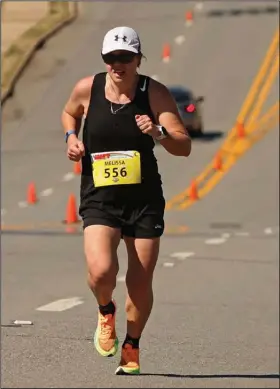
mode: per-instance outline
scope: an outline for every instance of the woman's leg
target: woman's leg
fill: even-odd
[[[94,295],[99,306],[98,323],[94,339],[96,349],[102,356],[110,356],[116,354],[118,347],[118,341],[115,329],[115,313],[116,307],[112,298],[113,292],[116,286],[116,278],[118,271],[118,265],[117,250],[121,236],[119,229],[110,227],[103,225],[89,225],[84,230],[84,248],[88,271],[88,284]]]
[[[133,338],[140,338],[151,312],[153,304],[153,291],[152,284],[154,271],[158,258],[160,243],[160,238],[143,239],[125,238],[128,254],[128,269],[126,277],[127,293],[126,307],[127,321],[127,334]]]
[[[140,370],[139,353],[139,341],[151,312],[153,304],[153,291],[152,284],[154,271],[158,258],[160,242],[160,238],[141,239],[124,237],[128,253],[128,268],[126,277],[127,293],[126,305],[127,325],[127,333],[122,348],[121,359],[115,374],[139,374]]]

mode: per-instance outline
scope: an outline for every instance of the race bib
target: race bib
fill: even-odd
[[[140,153],[136,151],[115,151],[109,152],[95,153],[91,154],[92,162],[92,167],[93,179],[95,187],[101,187],[105,186],[118,185],[137,184],[141,183],[141,162]]]

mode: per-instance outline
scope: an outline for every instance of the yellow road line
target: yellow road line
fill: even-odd
[[[262,128],[262,130],[252,134],[250,142],[251,142],[250,148],[254,143],[255,143],[263,138],[269,131],[273,129],[278,125],[279,125],[279,115],[277,114],[272,117],[270,121],[267,122],[265,128]]]
[[[237,121],[243,122],[248,113],[248,112],[253,101],[256,95],[261,83],[264,79],[267,72],[275,51],[277,51],[279,43],[279,29],[278,27],[273,37],[273,39],[265,56],[264,60],[259,71],[247,96],[244,102],[239,114],[237,118]]]
[[[278,53],[266,80],[265,84],[262,89],[258,96],[258,98],[251,114],[246,124],[246,127],[248,130],[257,119],[265,102],[269,92],[271,89],[272,85],[276,78],[279,68],[279,53]]]
[[[257,100],[257,107],[253,111],[252,115],[256,118],[260,112],[273,81],[276,76],[279,65],[279,53],[275,60],[275,56],[279,42],[279,28],[277,28],[259,71],[253,82],[252,86],[242,106],[237,118],[237,122],[244,122],[246,116],[251,108],[258,91],[263,81],[263,83],[261,92]],[[186,201],[186,197],[188,196],[189,188],[187,188],[166,202],[166,210],[169,210],[175,207],[178,203]],[[236,140],[236,130],[235,125],[228,134],[226,139],[218,152],[223,154],[232,149],[233,147],[232,142]],[[198,186],[207,179],[209,175],[213,174],[213,161],[211,161],[197,177],[195,180]],[[267,79],[264,81],[272,62],[273,64]],[[252,123],[250,120],[250,126]]]
[[[231,154],[228,155],[227,159],[223,162],[223,166],[222,171],[215,171],[212,176],[199,191],[199,198],[201,199],[213,189],[221,180],[224,176],[242,155],[249,149],[258,141],[262,139],[268,132],[276,127],[279,122],[279,101],[270,108],[270,109],[259,121],[251,135],[245,139],[241,139],[237,142],[236,142]],[[178,209],[182,210],[187,208],[192,205],[195,201],[188,198],[184,201],[178,205]]]
[[[251,126],[247,133],[249,136],[250,134],[250,140],[254,134],[255,133],[257,133],[267,125],[270,121],[274,121],[273,122],[278,120],[278,124],[279,122],[279,114],[280,104],[279,99],[260,119]]]
[[[257,95],[257,93],[268,71],[270,65],[275,53],[276,53],[279,45],[279,28],[277,28],[274,34],[273,38],[269,47],[266,53],[260,68],[257,74],[254,79],[251,87],[243,103],[239,113],[236,121],[239,123],[244,123],[246,117]],[[234,126],[229,133],[227,137],[226,141],[231,141],[234,136],[236,135],[235,126]]]

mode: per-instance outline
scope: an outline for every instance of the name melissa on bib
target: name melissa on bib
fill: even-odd
[[[125,165],[125,161],[123,160],[112,160],[110,161],[111,160],[107,161],[104,162],[105,166],[109,166],[120,165]]]

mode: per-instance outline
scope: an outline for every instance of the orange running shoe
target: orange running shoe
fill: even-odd
[[[139,348],[133,348],[132,345],[126,343],[122,348],[121,359],[120,363],[118,367],[115,372],[116,375],[135,375],[140,374],[139,353]]]
[[[99,354],[105,357],[109,357],[113,356],[117,353],[118,349],[118,339],[116,335],[115,325],[116,309],[114,314],[108,314],[104,316],[98,311],[98,323],[97,328],[95,332],[94,339],[94,343],[95,347]],[[113,302],[116,308],[116,304],[114,300]]]

